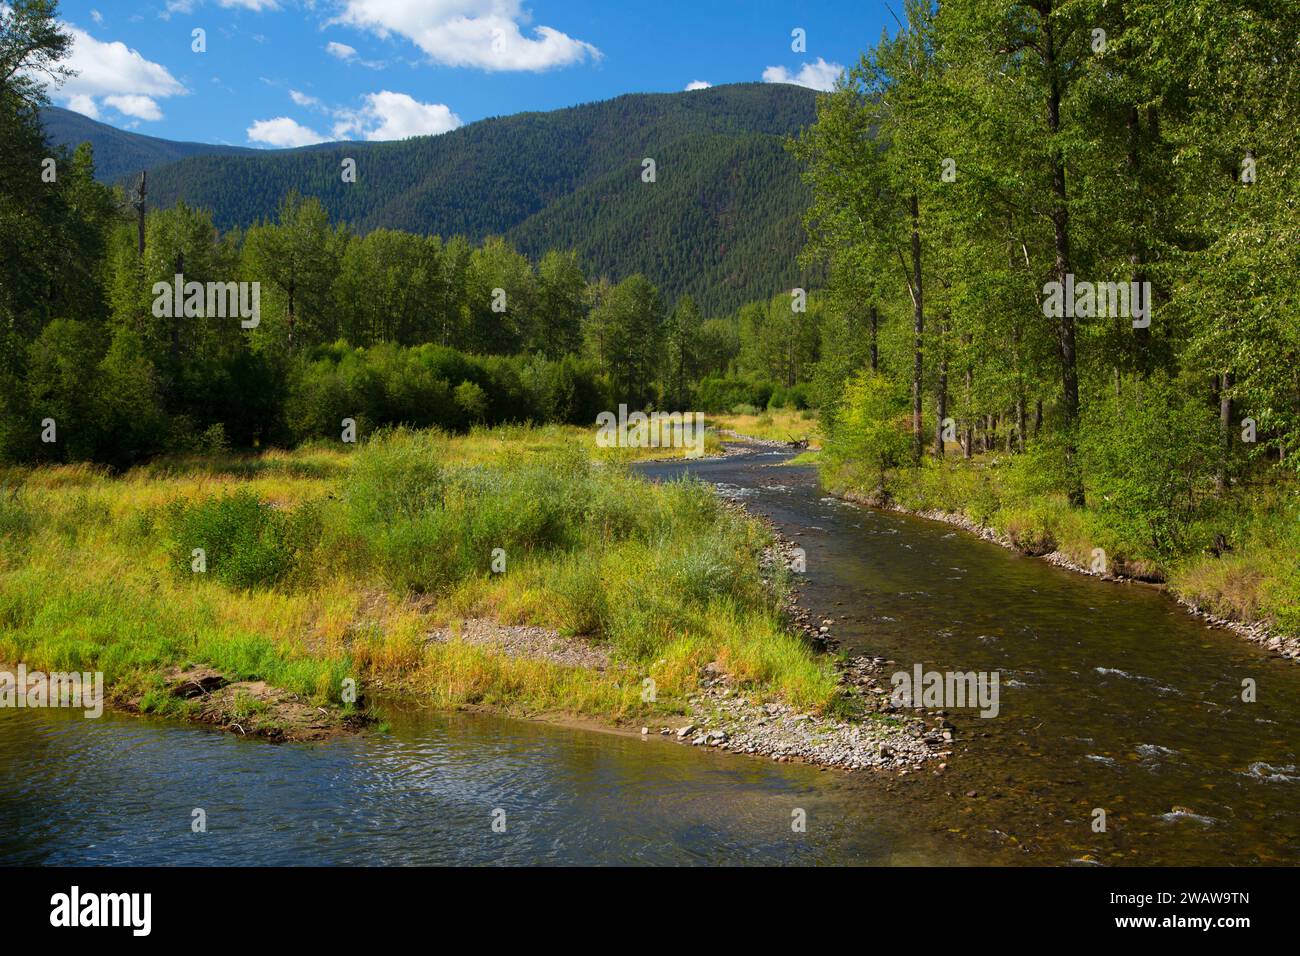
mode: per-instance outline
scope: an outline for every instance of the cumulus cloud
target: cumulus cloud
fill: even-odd
[[[489,71],[541,71],[601,58],[602,54],[594,45],[571,37],[549,26],[531,27],[521,0],[428,0],[419,4],[406,0],[344,0],[341,12],[332,22],[370,31],[384,39],[394,34],[410,40],[434,62],[449,66],[476,68]]]
[[[460,127],[463,123],[460,117],[444,104],[421,102],[407,94],[385,90],[365,95],[361,108],[329,107],[316,98],[291,89],[290,96],[298,105],[317,109],[332,116],[334,121],[330,134],[334,140],[361,139],[373,141],[399,140],[415,136],[440,134]],[[296,147],[325,142],[327,138],[315,130],[288,117],[283,116],[272,119],[255,121],[247,130],[249,141],[276,147]]]
[[[830,91],[844,68],[841,64],[827,61],[819,57],[815,63],[804,63],[799,71],[793,75],[785,66],[769,66],[763,71],[762,80],[768,83],[781,83],[798,85],[821,91]]]
[[[325,48],[330,55],[342,60],[349,60],[357,56],[357,50],[353,47],[343,43],[330,41]]]
[[[289,117],[280,117],[272,119],[255,121],[247,130],[247,135],[250,142],[260,143],[275,147],[294,147],[310,145],[327,141],[324,137],[310,128],[298,123]]]
[[[78,73],[68,78],[52,95],[66,107],[94,118],[100,116],[100,107],[106,105],[125,115],[148,120],[159,120],[163,114],[156,100],[189,92],[163,65],[148,60],[120,41],[105,42],[96,39],[84,30],[66,23],[62,25],[72,37],[71,50],[64,64]]]
[[[94,98],[86,95],[75,95],[65,99],[65,107],[93,119],[99,119],[100,112]]]
[[[131,116],[142,120],[155,121],[162,119],[163,114],[157,103],[150,97],[137,94],[106,95],[104,102],[124,115]]]
[[[371,141],[403,139],[414,136],[440,134],[463,126],[462,119],[443,104],[423,103],[406,94],[385,90],[365,96],[365,105],[359,110],[339,110],[335,115],[339,118],[332,131],[336,138],[353,138],[358,136]]]
[[[711,88],[712,84],[706,81],[700,80],[694,80],[685,87],[686,92]]]

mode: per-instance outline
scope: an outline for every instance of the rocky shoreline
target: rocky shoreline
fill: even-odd
[[[929,509],[909,509],[892,502],[883,505],[870,496],[843,489],[830,488],[828,493],[845,501],[867,507],[883,509],[948,524],[1008,549],[1029,557],[1037,557],[1058,567],[1100,579],[1123,584],[1140,583],[1162,589],[1183,608],[1212,627],[1229,630],[1283,658],[1300,661],[1300,638],[1289,638],[1274,633],[1262,622],[1241,622],[1214,615],[1147,573],[1128,574],[1097,571],[1079,564],[1067,555],[1057,550],[1038,553],[1020,546],[1010,536],[978,523],[963,513]]]
[[[718,429],[719,436],[734,440],[730,443],[723,442],[723,457],[731,457],[748,453],[746,446],[753,446],[777,450],[810,450],[807,442],[797,442],[757,438],[743,435],[730,429]],[[819,450],[814,446],[811,450]]]
[[[690,699],[692,718],[681,727],[662,726],[658,732],[684,743],[787,762],[798,761],[826,768],[892,770],[902,775],[919,770],[928,762],[939,760],[937,770],[945,769],[954,733],[943,711],[934,712],[938,722],[928,728],[921,717],[901,714],[882,685],[890,662],[882,658],[857,657],[838,665],[846,698],[864,713],[860,719],[843,720],[804,713],[778,703],[755,704],[736,688],[728,675],[708,665],[700,683],[700,693]]]
[[[756,702],[715,662],[704,665],[699,676],[699,691],[688,699],[688,715],[655,725],[658,734],[675,742],[764,757],[781,762],[799,761],[827,768],[895,770],[903,774],[949,755],[954,732],[944,712],[903,711],[891,700],[887,674],[894,662],[881,658],[861,657],[837,663],[847,710],[859,716],[851,720],[806,713],[779,702]],[[458,639],[488,647],[512,657],[547,660],[560,665],[603,669],[613,666],[603,648],[543,628],[470,619],[452,628],[439,628],[425,636],[430,643]],[[810,613],[790,598],[793,623],[819,651],[834,646],[829,619],[814,627]],[[764,556],[765,561],[781,560],[793,546],[783,541]],[[651,734],[650,724],[641,726],[642,736]]]
[[[904,775],[938,759],[937,769],[945,770],[955,731],[944,710],[926,714],[922,708],[902,710],[892,699],[888,675],[897,669],[895,662],[879,657],[860,656],[836,662],[847,710],[855,715],[854,720],[809,714],[776,702],[752,703],[725,672],[711,663],[700,674],[700,692],[690,699],[691,717],[683,726],[660,726],[659,733],[690,745],[771,758],[779,762],[799,761],[827,768],[892,770]],[[792,626],[819,652],[829,652],[839,645],[831,633],[832,618],[818,618],[799,601],[797,583],[786,597],[785,612]],[[766,518],[748,511],[740,500],[730,499],[725,504],[764,524],[775,542],[761,557],[764,577],[770,582],[779,563],[791,569],[800,549]],[[774,442],[762,446],[786,447],[784,443]]]
[[[955,731],[943,711],[902,709],[892,701],[888,675],[898,668],[892,660],[865,656],[836,662],[843,690],[844,709],[853,719],[807,713],[777,701],[752,701],[745,690],[714,661],[704,666],[699,674],[699,691],[687,699],[688,715],[655,723],[653,732],[673,742],[790,762],[802,762],[824,768],[890,770],[905,775],[937,760],[940,771],[951,751]],[[511,656],[545,660],[561,665],[606,669],[614,666],[605,648],[543,628],[471,619],[428,632],[426,641],[466,640]],[[817,651],[826,652],[838,645],[831,633],[832,618],[819,619],[798,601],[797,586],[786,596],[785,611],[791,624]],[[747,512],[739,502],[727,500],[726,505],[766,524],[775,542],[760,557],[764,578],[771,582],[778,565],[792,566],[798,548],[765,518]],[[640,727],[643,737],[653,734],[650,723]]]

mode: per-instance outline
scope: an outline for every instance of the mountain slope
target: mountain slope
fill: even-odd
[[[443,135],[387,143],[343,142],[291,150],[223,152],[192,155],[158,167],[150,173],[151,201],[164,206],[179,200],[212,210],[216,224],[223,229],[273,217],[280,200],[292,190],[320,199],[332,218],[363,232],[382,227],[479,240],[501,234],[533,258],[552,248],[575,248],[587,270],[617,280],[640,271],[659,286],[669,301],[688,291],[706,312],[716,314],[798,283],[795,257],[802,243],[800,215],[808,199],[796,162],[783,150],[783,139],[815,120],[815,92],[791,85],[740,84],[674,94],[635,94],[546,113],[527,113],[481,121]],[[340,166],[346,157],[356,160],[357,182],[343,183]],[[656,182],[642,182],[643,159],[656,160]]]
[[[505,234],[517,248],[535,258],[550,248],[575,249],[590,273],[618,277],[640,270],[674,296],[688,292],[707,314],[716,314],[798,283],[794,261],[805,239],[800,218],[808,200],[779,138],[764,135],[732,136],[711,135],[688,138],[658,152],[656,183],[642,183],[640,162],[631,163],[551,204]]]
[[[97,178],[108,183],[136,175],[143,169],[151,169],[195,155],[255,155],[263,152],[257,149],[199,143],[171,141],[121,130],[71,111],[51,106],[42,110],[41,120],[48,138],[52,143],[73,149],[83,142],[90,142],[94,152]]]

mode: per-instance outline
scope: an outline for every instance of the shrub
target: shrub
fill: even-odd
[[[709,413],[723,413],[739,404],[745,404],[760,408],[767,407],[775,388],[771,382],[740,378],[706,377],[700,383],[696,393],[696,400],[700,410]]]
[[[1159,556],[1173,556],[1185,550],[1185,531],[1194,524],[1212,481],[1217,456],[1215,423],[1198,398],[1188,398],[1196,392],[1157,375],[1145,382],[1143,400],[1118,407],[1111,403],[1090,406],[1082,431],[1081,447],[1090,506],[1126,540]]]
[[[911,444],[907,423],[907,400],[901,388],[884,376],[864,370],[849,383],[843,402],[827,441],[828,459],[838,464],[853,463],[864,467],[878,494],[886,493],[889,472],[907,460]]]
[[[203,549],[206,573],[234,588],[247,589],[272,586],[284,580],[299,567],[301,559],[315,548],[320,537],[322,523],[319,509],[312,505],[304,505],[292,512],[283,512],[262,501],[252,492],[241,490],[219,498],[210,498],[191,504],[173,504],[170,516],[173,565],[181,576],[194,574],[194,549]]]
[[[768,409],[784,409],[805,410],[810,407],[809,388],[808,383],[799,383],[789,387],[779,386],[774,390],[767,405]]]

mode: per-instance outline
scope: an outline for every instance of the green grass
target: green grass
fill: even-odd
[[[812,448],[821,445],[821,436],[816,412],[811,410],[774,409],[750,414],[725,414],[709,415],[707,421],[709,425],[756,439],[782,442],[808,438]]]
[[[958,513],[1009,538],[1021,550],[1035,555],[1057,550],[1076,564],[1089,568],[1096,548],[1106,551],[1108,570],[1165,581],[1177,595],[1218,616],[1245,623],[1263,622],[1279,635],[1300,637],[1300,489],[1283,475],[1265,472],[1221,495],[1206,488],[1196,520],[1181,528],[1180,550],[1158,549],[1134,533],[1131,524],[1115,521],[1102,507],[1071,508],[1064,496],[1050,490],[1031,456],[983,455],[967,460],[951,454],[941,462],[927,457],[919,469],[900,468],[890,473],[888,492],[893,503],[907,510]],[[823,461],[822,483],[836,491],[862,491],[876,486],[875,477],[861,474],[852,464]],[[1216,556],[1214,543],[1221,534],[1231,550]]]
[[[48,669],[103,670],[111,693],[143,700],[143,710],[183,711],[159,692],[167,667],[206,663],[236,680],[260,679],[318,702],[339,703],[344,677],[443,706],[487,706],[514,712],[562,712],[619,720],[682,711],[703,665],[716,660],[762,699],[780,698],[810,711],[835,708],[839,694],[831,665],[790,632],[778,612],[781,582],[769,587],[758,575],[757,556],[768,541],[760,525],[725,508],[705,485],[689,482],[658,486],[636,479],[624,465],[638,453],[595,449],[589,429],[509,427],[459,436],[398,430],[349,450],[314,447],[257,457],[224,455],[157,462],[119,477],[79,466],[8,472],[0,499],[0,659]],[[466,616],[545,626],[607,648],[613,665],[602,671],[516,658],[465,641],[428,642],[429,630]],[[656,681],[657,701],[641,700],[644,679]],[[506,572],[492,572],[493,550],[505,551]],[[193,549],[206,550],[207,571],[194,571]]]

